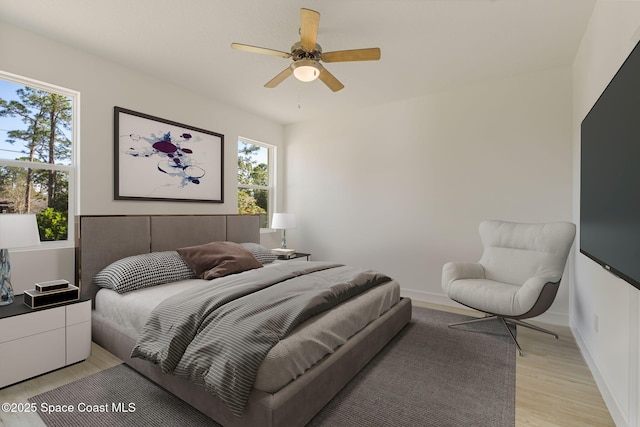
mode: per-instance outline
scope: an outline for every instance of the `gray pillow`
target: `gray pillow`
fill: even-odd
[[[250,251],[255,258],[262,264],[267,264],[272,262],[277,259],[277,254],[273,253],[268,249],[261,245],[256,243],[240,243],[244,248]]]
[[[176,281],[196,278],[195,274],[179,255],[176,251],[168,251],[164,252],[155,252],[127,257],[114,262],[98,273],[92,280],[95,285],[115,290],[119,293],[123,293],[138,289]]]

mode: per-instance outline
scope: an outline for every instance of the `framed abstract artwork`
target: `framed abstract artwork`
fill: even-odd
[[[170,201],[223,203],[224,135],[114,106],[114,200],[163,200]]]

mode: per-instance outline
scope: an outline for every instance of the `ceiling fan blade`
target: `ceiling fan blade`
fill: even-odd
[[[308,9],[302,8],[300,13],[301,25],[300,23],[301,46],[303,50],[310,52],[314,50],[316,45],[317,35],[319,24],[320,14],[316,11]]]
[[[334,92],[336,92],[344,88],[344,85],[334,76],[327,70],[323,67],[321,67],[320,72],[318,78]]]
[[[276,56],[284,58],[290,58],[291,54],[286,52],[265,48],[249,45],[237,43],[232,43],[231,46],[234,49],[255,53]]]
[[[264,87],[269,88],[274,88],[291,75],[292,75],[293,71],[291,67],[287,67],[286,69],[281,72],[268,82],[264,85]]]
[[[362,61],[379,60],[381,56],[381,52],[379,48],[367,48],[363,49],[359,49],[337,51],[322,53],[321,56],[321,60],[325,62],[335,62],[358,61]]]

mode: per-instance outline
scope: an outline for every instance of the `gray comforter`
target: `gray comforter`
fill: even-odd
[[[160,366],[163,372],[178,375],[203,386],[227,404],[232,413],[239,415],[243,412],[260,365],[272,347],[301,323],[313,315],[330,308],[372,287],[390,280],[387,276],[375,272],[342,265],[319,262],[293,261],[217,279],[166,300],[152,312],[130,356],[146,359]]]

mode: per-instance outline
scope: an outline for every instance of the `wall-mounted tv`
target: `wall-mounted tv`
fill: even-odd
[[[640,289],[640,42],[633,50],[582,122],[581,129],[580,240],[580,252],[584,254],[614,274]]]

